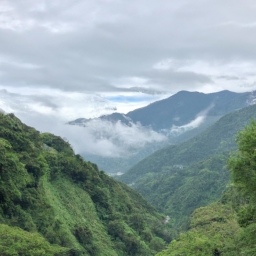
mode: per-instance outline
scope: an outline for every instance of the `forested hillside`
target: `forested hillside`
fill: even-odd
[[[212,255],[231,256],[236,256],[245,255],[252,256],[256,255],[256,238],[255,234],[256,220],[256,191],[255,187],[256,173],[256,123],[254,121],[241,132],[239,134],[237,139],[239,151],[232,155],[228,161],[228,166],[232,174],[231,184],[227,188],[220,201],[207,206],[195,210],[191,218],[190,227],[189,231],[180,235],[178,239],[171,242],[167,250],[156,255],[159,256],[175,256],[182,255],[186,256],[203,255],[208,256]]]
[[[48,133],[42,134],[20,122],[13,114],[8,115],[0,114],[0,249],[1,255],[109,255],[153,255],[164,248],[165,242],[171,239],[168,227],[164,222],[165,217],[161,215],[139,194],[125,185],[114,180],[98,169],[96,165],[89,162],[85,162],[80,155],[76,155],[69,144],[61,138]]]
[[[156,152],[140,162],[132,168],[120,178],[123,181],[128,184],[133,183],[137,183],[138,179],[148,173],[152,173],[161,172],[164,167],[180,166],[187,166],[198,161],[206,159],[214,154],[222,152],[228,152],[236,147],[235,138],[236,133],[249,123],[251,119],[256,117],[256,105],[253,105],[235,112],[233,112],[223,117],[217,122],[202,133],[181,144],[170,146]]]
[[[139,163],[126,173],[119,178],[130,185],[138,191],[159,210],[170,216],[170,220],[176,230],[187,229],[189,216],[197,207],[204,206],[220,198],[223,191],[229,179],[229,172],[226,167],[226,163],[230,150],[236,149],[235,139],[236,133],[249,123],[252,118],[256,118],[256,104],[247,108],[234,112],[223,117],[215,124],[201,134],[182,144],[168,147],[158,151]]]

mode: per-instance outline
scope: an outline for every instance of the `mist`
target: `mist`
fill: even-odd
[[[209,112],[215,105],[212,103],[205,109],[199,112],[193,120],[186,124],[181,126],[177,126],[173,125],[169,133],[170,134],[179,135],[185,132],[196,128],[200,126],[205,120]]]
[[[21,121],[30,126],[34,127],[41,132],[49,132],[67,139],[77,154],[93,154],[101,156],[116,157],[126,156],[143,147],[148,143],[160,142],[168,139],[163,135],[158,133],[148,128],[143,127],[139,123],[128,126],[120,122],[114,123],[108,121],[96,120],[92,120],[87,123],[85,127],[66,124],[76,118],[86,116],[87,118],[96,117],[102,114],[112,113],[115,109],[113,104],[102,97],[97,95],[82,95],[78,93],[70,94],[62,94],[53,96],[45,94],[37,95],[33,94],[29,95],[25,95],[10,93],[5,90],[0,90],[0,108],[6,113],[14,113]]]

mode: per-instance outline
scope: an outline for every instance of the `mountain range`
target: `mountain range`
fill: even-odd
[[[256,96],[256,92],[237,93],[229,91],[224,91],[207,94],[196,92],[181,91],[176,94],[166,99],[155,102],[147,106],[130,112],[126,114],[116,113],[101,116],[95,119],[90,119],[80,118],[70,122],[67,124],[88,127],[95,121],[104,123],[103,125],[108,123],[117,124],[132,128],[138,126],[161,134],[165,139],[158,141],[153,141],[134,148],[125,147],[126,153],[121,156],[115,157],[108,157],[95,154],[81,153],[85,159],[98,163],[99,168],[109,173],[122,173],[126,171],[141,160],[151,154],[155,151],[171,144],[176,144],[188,140],[206,129],[226,114],[236,110],[241,109],[255,103]],[[100,139],[108,139],[116,131],[110,130],[111,135],[98,132]],[[126,147],[121,143],[115,142],[119,146]]]
[[[157,151],[141,161],[121,176],[118,179],[128,184],[139,192],[160,211],[172,217],[173,225],[179,228],[186,228],[187,219],[192,212],[197,208],[208,204],[215,201],[220,198],[230,178],[226,165],[227,160],[230,151],[236,150],[236,134],[245,126],[250,124],[251,120],[256,118],[256,104],[233,112],[222,117],[218,121],[203,132],[194,137],[189,140],[179,144],[169,146]]]
[[[255,193],[255,145],[256,121],[256,106],[253,93],[238,94],[225,91],[218,93],[220,97],[211,96],[208,105],[195,116],[191,117],[192,123],[200,117],[213,115],[217,120],[195,136],[180,143],[168,146],[155,152],[139,162],[116,180],[98,169],[98,165],[84,160],[82,156],[75,153],[68,141],[49,133],[41,133],[23,123],[12,114],[0,113],[0,250],[3,255],[41,255],[78,256],[83,255],[110,256],[134,256],[165,255],[203,255],[254,255],[256,251],[255,242],[255,196],[251,193]],[[138,124],[130,122],[119,127],[133,127]],[[236,139],[239,144],[239,152],[230,155],[231,151],[237,151]],[[187,92],[179,92],[177,97],[187,95]],[[153,127],[140,124],[147,131]],[[230,185],[230,173],[228,168],[232,170],[233,176]],[[111,121],[102,121],[121,123],[121,120]],[[162,252],[170,241],[168,249]],[[167,129],[159,129],[159,134]],[[89,125],[90,121],[86,122],[81,125]]]

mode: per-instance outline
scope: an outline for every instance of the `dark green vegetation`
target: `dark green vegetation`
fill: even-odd
[[[39,255],[68,255],[68,249],[63,248],[59,246],[50,245],[50,244],[47,240],[37,233],[31,232],[27,232],[17,227],[11,227],[7,225],[0,224],[0,249],[1,255],[20,255],[24,256]]]
[[[177,240],[173,240],[168,247],[168,249],[156,255],[159,256],[215,256],[219,255],[224,256],[231,256],[244,255],[239,253],[240,245],[238,242],[240,239],[241,228],[238,223],[236,213],[232,207],[228,205],[224,205],[220,203],[213,203],[211,205],[197,209],[193,214],[191,218],[190,230],[186,233],[182,233]],[[244,254],[247,255],[254,255],[252,254]]]
[[[252,256],[256,255],[256,238],[255,234],[256,224],[256,188],[255,184],[256,178],[256,122],[252,120],[252,123],[239,133],[237,139],[239,151],[232,155],[228,161],[228,166],[232,174],[232,184],[228,186],[221,199],[218,203],[214,203],[206,207],[195,210],[191,218],[190,229],[189,231],[180,235],[178,239],[171,242],[167,250],[156,255],[159,256],[192,256],[197,255],[208,256],[212,255],[231,256],[238,256],[243,255]]]
[[[164,248],[166,241],[170,241],[170,234],[166,229],[168,225],[163,224],[164,218],[136,192],[125,185],[114,180],[98,169],[96,165],[89,162],[85,162],[80,155],[75,155],[69,143],[56,136],[47,133],[42,134],[20,122],[13,114],[7,115],[0,114],[0,252],[4,255],[67,255],[73,256],[84,255],[120,256],[133,255],[153,255]]]
[[[256,104],[247,108],[234,112],[223,117],[204,132],[188,141],[178,145],[170,146],[164,149],[158,151],[142,161],[119,178],[134,188],[138,191],[159,210],[170,216],[173,227],[177,230],[186,229],[188,225],[189,215],[197,208],[208,204],[220,198],[229,180],[229,173],[225,167],[229,151],[236,148],[235,139],[236,133],[249,123],[252,118],[256,118]]]

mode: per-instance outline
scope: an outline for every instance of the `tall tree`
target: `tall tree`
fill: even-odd
[[[240,226],[244,227],[243,231],[240,238],[240,244],[242,251],[245,255],[256,255],[256,238],[255,234],[256,226],[256,122],[253,120],[250,125],[245,127],[245,129],[238,133],[237,139],[238,147],[239,151],[229,158],[228,165],[232,173],[233,181],[235,185],[243,194],[248,201],[248,203],[243,206],[238,213],[238,219]]]

